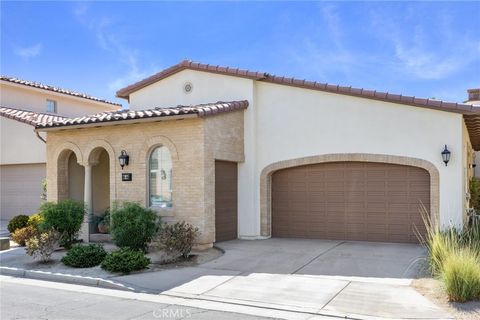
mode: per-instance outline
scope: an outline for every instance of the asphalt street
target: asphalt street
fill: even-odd
[[[92,319],[185,319],[226,320],[230,319],[247,320],[263,320],[272,318],[260,317],[237,313],[209,310],[171,304],[164,304],[120,297],[102,295],[86,292],[76,292],[71,290],[63,290],[58,284],[53,288],[48,288],[48,282],[45,286],[31,285],[29,280],[18,279],[14,281],[6,281],[4,277],[0,282],[0,320],[15,319],[77,319],[81,320]]]

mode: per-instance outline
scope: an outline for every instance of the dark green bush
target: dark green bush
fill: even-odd
[[[111,212],[112,223],[110,232],[114,242],[119,247],[129,247],[136,250],[141,250],[145,252],[148,244],[152,239],[158,230],[158,225],[159,219],[154,211],[152,210],[141,207],[138,203],[130,202],[124,202],[119,206],[115,206]]]
[[[470,207],[474,208],[477,212],[480,212],[480,182],[478,178],[474,177],[472,177],[469,184],[470,198]]]
[[[43,203],[40,209],[41,214],[44,220],[42,223],[42,229],[48,230],[53,229],[61,234],[60,244],[66,248],[70,248],[76,237],[81,227],[85,213],[85,208],[84,203],[68,199],[68,200],[59,201],[58,203],[50,202]]]
[[[179,222],[169,225],[164,225],[161,230],[159,236],[159,240],[161,248],[163,249],[170,255],[176,256],[181,255],[184,259],[188,258],[193,246],[194,242],[197,237],[199,233],[197,228],[187,223],[183,222]]]
[[[65,265],[77,268],[87,268],[96,266],[100,264],[104,259],[107,253],[101,244],[90,244],[88,245],[77,245],[73,246],[61,260]]]
[[[124,247],[112,252],[106,256],[102,263],[101,267],[106,270],[112,272],[119,272],[127,274],[131,272],[136,270],[140,270],[146,268],[150,263],[150,259],[144,255],[144,253],[140,250],[133,250],[127,247]]]
[[[29,216],[25,215],[18,215],[14,217],[13,217],[8,224],[7,228],[10,233],[12,233],[19,229],[26,227],[28,224],[28,222]]]

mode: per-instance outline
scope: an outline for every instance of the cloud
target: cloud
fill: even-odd
[[[139,60],[139,51],[129,47],[116,31],[116,26],[114,20],[106,16],[100,17],[96,17],[90,12],[87,4],[81,2],[73,11],[78,21],[94,34],[100,47],[104,50],[112,54],[124,67],[125,73],[119,76],[108,84],[109,90],[115,91],[127,85],[146,77],[153,72],[152,68],[143,69],[140,65]]]
[[[42,45],[43,44],[39,43],[32,46],[26,47],[16,48],[15,50],[15,54],[23,58],[27,59],[32,58],[37,56],[41,53],[42,49]]]
[[[395,17],[382,10],[374,10],[370,13],[372,30],[376,30],[376,36],[393,49],[393,61],[396,66],[394,71],[405,74],[415,79],[426,80],[442,80],[462,71],[468,66],[476,61],[480,61],[480,37],[467,31],[456,28],[455,21],[447,12],[439,11],[430,11],[431,21],[420,16],[424,10],[413,10],[408,10],[409,14],[405,16]]]

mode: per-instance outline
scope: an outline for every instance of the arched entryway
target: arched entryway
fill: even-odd
[[[57,160],[57,200],[73,199],[79,201],[84,201],[84,184],[85,172],[84,168],[80,163],[76,152],[69,149],[64,149],[59,154]]]
[[[91,201],[90,208],[92,216],[90,220],[90,234],[95,233],[99,233],[98,225],[102,217],[104,217],[107,211],[110,207],[111,201],[110,188],[111,190],[110,181],[111,177],[110,168],[110,156],[107,150],[102,147],[95,147],[89,154],[88,161],[88,165],[91,166]]]

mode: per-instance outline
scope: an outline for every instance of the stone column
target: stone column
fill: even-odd
[[[91,222],[93,218],[93,213],[92,190],[92,165],[88,164],[84,166],[85,177],[84,178],[84,200],[86,212],[80,233],[80,238],[85,242],[89,242],[90,226]]]

